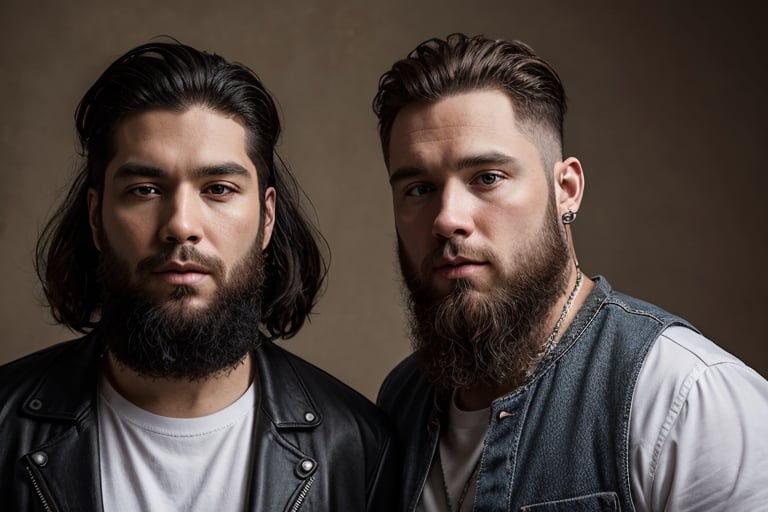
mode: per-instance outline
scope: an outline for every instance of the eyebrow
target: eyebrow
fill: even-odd
[[[458,160],[455,165],[455,170],[462,170],[487,165],[504,165],[516,168],[520,167],[519,160],[514,157],[504,153],[496,151],[490,151],[490,152],[467,156]],[[390,176],[389,183],[392,185],[400,181],[427,174],[425,169],[415,166],[405,166],[397,168]]]
[[[515,167],[519,166],[519,161],[515,158],[502,152],[492,151],[491,152],[470,156],[463,158],[458,161],[456,167],[460,170],[485,165],[511,165]]]
[[[200,167],[192,170],[191,174],[193,178],[198,178],[216,176],[238,176],[251,179],[251,173],[239,164],[232,162],[227,162],[219,164]],[[133,177],[160,178],[164,178],[168,176],[168,172],[161,168],[147,165],[132,163],[127,163],[120,166],[115,172],[114,179],[123,179]]]

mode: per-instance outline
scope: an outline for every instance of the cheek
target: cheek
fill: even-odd
[[[424,243],[425,237],[405,237],[401,234],[398,245],[398,258],[401,265],[410,273],[422,276],[428,275],[432,265],[432,260],[431,255],[434,248],[427,247]]]
[[[526,251],[530,244],[540,236],[545,226],[544,221],[545,212],[534,211],[517,208],[499,208],[492,211],[488,211],[479,217],[477,229],[487,234],[487,236],[502,253],[515,254]]]
[[[427,238],[431,235],[435,217],[425,206],[420,208],[403,208],[395,210],[395,223],[399,233],[403,236],[409,237],[414,239]]]
[[[429,232],[425,232],[423,227],[417,223],[400,221],[396,223],[396,227],[400,240],[400,245],[402,249],[402,253],[412,261],[421,259],[431,238]]]
[[[152,238],[153,224],[150,217],[143,216],[139,219],[125,214],[121,212],[113,212],[109,213],[105,212],[102,216],[103,226],[103,234],[115,252],[119,255],[125,257],[131,256],[138,252],[144,247],[149,245]]]
[[[260,218],[257,212],[251,215],[233,216],[225,218],[219,218],[210,224],[211,228],[209,232],[208,236],[214,246],[218,247],[222,252],[226,252],[234,260],[241,258],[252,250],[253,244],[256,240],[258,235]]]

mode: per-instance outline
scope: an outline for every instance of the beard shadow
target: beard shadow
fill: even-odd
[[[419,364],[426,377],[438,388],[449,390],[503,385],[520,386],[541,358],[546,335],[547,320],[550,310],[564,292],[568,277],[569,252],[565,234],[561,231],[555,208],[551,202],[541,236],[530,245],[515,262],[515,268],[504,275],[488,290],[476,290],[470,280],[458,279],[448,295],[440,295],[412,270],[398,239],[398,252],[405,291],[412,345]]]
[[[205,265],[220,285],[216,294],[205,307],[192,307],[190,303],[198,293],[194,286],[176,286],[163,302],[151,300],[138,284],[133,284],[129,267],[120,259],[103,239],[100,272],[103,303],[98,330],[118,363],[146,377],[194,381],[230,372],[242,363],[247,354],[257,348],[260,342],[259,328],[261,315],[261,299],[264,280],[264,265],[260,235],[246,257],[232,269],[228,278],[224,281],[224,265],[220,260],[202,255],[190,247],[174,248],[142,261],[137,267],[138,282],[144,273],[160,266],[173,257]]]

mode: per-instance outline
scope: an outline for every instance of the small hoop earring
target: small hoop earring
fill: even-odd
[[[576,213],[569,209],[568,212],[564,213],[561,218],[564,225],[572,224],[575,220],[577,215]]]

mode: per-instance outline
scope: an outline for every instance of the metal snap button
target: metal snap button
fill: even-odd
[[[316,470],[317,466],[317,462],[310,458],[306,457],[299,461],[296,467],[296,474],[301,478],[305,478],[309,476]]]
[[[38,451],[31,455],[32,460],[37,466],[44,467],[48,461],[48,457],[46,453],[41,451]]]
[[[305,412],[304,417],[305,421],[309,423],[315,422],[316,416],[313,412],[309,411],[307,412]]]
[[[41,409],[43,405],[42,401],[38,399],[34,399],[29,402],[29,408],[32,410],[37,411]]]

